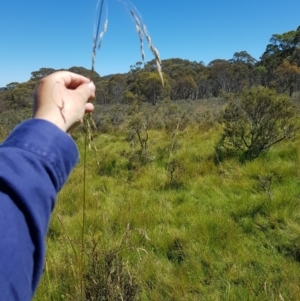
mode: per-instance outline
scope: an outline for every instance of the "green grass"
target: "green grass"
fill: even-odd
[[[300,277],[300,213],[299,140],[284,142],[254,161],[242,164],[232,158],[217,165],[214,161],[214,148],[221,130],[217,127],[207,129],[200,126],[190,126],[178,133],[176,146],[170,159],[168,149],[172,141],[172,135],[163,131],[149,131],[149,137],[147,155],[139,152],[138,144],[134,150],[126,140],[126,133],[120,131],[115,133],[98,135],[95,140],[98,152],[88,152],[87,167],[86,221],[85,234],[85,286],[88,300],[123,300],[141,300],[145,301],[160,300],[180,301],[185,300],[298,300],[300,295],[299,281]],[[47,242],[48,249],[44,275],[34,300],[79,300],[80,277],[77,257],[80,251],[82,208],[82,183],[83,167],[81,161],[70,177],[68,182],[59,195],[56,208],[51,221]],[[173,159],[175,168],[172,179],[167,164]],[[81,155],[84,141],[79,135],[77,139]]]

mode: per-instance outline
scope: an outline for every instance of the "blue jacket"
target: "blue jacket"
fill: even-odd
[[[31,300],[42,273],[45,254],[45,237],[47,232],[50,216],[55,204],[56,195],[61,188],[78,159],[78,153],[76,145],[69,135],[65,133],[53,124],[44,120],[32,119],[24,122],[17,126],[5,141],[0,146],[0,301],[18,300],[23,301]]]

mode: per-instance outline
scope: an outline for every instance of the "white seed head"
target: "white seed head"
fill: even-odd
[[[141,46],[141,53],[143,62],[145,59],[145,55],[144,50]]]
[[[103,30],[104,34],[107,30],[108,26],[108,19],[106,19],[104,25]]]

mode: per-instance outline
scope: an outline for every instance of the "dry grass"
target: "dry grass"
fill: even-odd
[[[97,129],[91,114],[90,113],[84,118],[85,136],[83,164],[84,164],[83,171],[83,185],[82,208],[82,219],[81,242],[80,260],[79,264],[80,290],[80,299],[83,301],[86,295],[84,271],[85,269],[85,263],[84,254],[86,253],[85,242],[86,214],[87,185],[86,181],[87,173],[86,160],[87,144],[89,148],[93,147],[96,153],[97,150],[93,141],[93,129]],[[146,38],[150,49],[154,56],[159,74],[163,85],[164,83],[161,67],[161,62],[158,50],[154,46],[145,24],[143,23],[142,18],[136,8],[128,1],[122,0],[123,1],[117,0],[125,6],[134,20],[139,37],[141,53],[143,61],[145,60],[144,46],[143,43],[144,37]],[[106,15],[103,25],[103,29],[99,30],[101,26],[105,0],[98,0],[96,7],[96,17],[92,55],[92,64],[90,80],[93,81],[97,51],[101,48],[104,35],[106,33],[108,25],[108,18]]]
[[[139,12],[130,1],[126,0],[116,0],[121,3],[130,14],[134,21],[139,38],[140,44],[141,55],[143,62],[145,62],[144,39],[146,38],[149,47],[154,57],[156,62],[157,68],[159,74],[163,85],[164,85],[164,81],[163,76],[161,69],[161,61],[158,49],[154,45],[152,39],[149,34],[146,25],[143,21],[141,14]],[[96,22],[94,37],[93,49],[92,54],[92,62],[91,81],[94,73],[95,66],[96,56],[97,51],[102,45],[103,37],[107,30],[108,26],[108,17],[105,18],[102,31],[100,29],[102,22],[103,9],[105,0],[98,0],[96,8],[97,13]]]

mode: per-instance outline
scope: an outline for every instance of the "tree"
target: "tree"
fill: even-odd
[[[11,90],[15,88],[19,83],[17,82],[12,82],[6,85],[7,90]]]
[[[235,52],[233,58],[228,62],[235,63],[242,63],[250,66],[254,66],[257,62],[257,60],[253,58],[250,54],[247,53],[247,51],[243,51],[239,52]]]
[[[192,98],[193,95],[196,95],[197,89],[197,85],[193,77],[191,76],[183,76],[181,77],[175,81],[175,83],[172,89],[172,99],[185,99]]]
[[[245,51],[240,51],[242,52],[235,52],[233,58],[229,61],[232,65],[233,68],[232,73],[232,92],[238,93],[240,92],[245,88],[251,87],[254,81],[254,67],[257,62],[252,56]]]
[[[245,63],[239,62],[235,62],[237,63],[232,63],[232,72],[231,85],[230,83],[232,93],[238,93],[242,91],[243,89],[248,88],[251,86],[252,78],[252,70]]]
[[[218,96],[218,95],[221,89],[224,92],[228,93],[232,92],[231,89],[233,70],[232,66],[228,61],[221,59],[216,59],[209,63],[208,66],[210,70],[210,78],[212,87],[212,91],[214,96]]]
[[[209,97],[210,96],[209,89],[209,72],[207,68],[203,68],[203,70],[197,73],[196,80],[197,88],[196,99],[201,98]]]
[[[192,62],[188,60],[185,60],[177,58],[175,59],[171,59],[163,60],[162,63],[162,70],[167,74],[168,74],[171,79],[178,79],[181,77],[186,76],[190,76],[195,77],[197,72],[199,68],[203,68],[203,63]],[[149,68],[147,63],[145,67],[145,70]]]
[[[8,91],[6,98],[7,103],[11,109],[17,110],[21,110],[25,108],[32,108],[33,104],[33,98],[34,92],[38,85],[38,82],[34,81],[29,81],[27,82],[18,84],[14,89]]]
[[[122,101],[123,94],[127,87],[127,85],[125,77],[120,74],[117,74],[110,79],[108,83],[108,89],[111,100],[115,103],[121,103]]]
[[[267,84],[267,74],[268,72],[265,66],[259,65],[254,68],[253,73],[254,84],[258,86],[266,86]]]
[[[35,71],[31,72],[31,80],[39,80],[55,72],[56,70],[52,68],[41,68],[37,71]]]
[[[293,87],[294,85],[297,81],[299,77],[300,73],[300,68],[294,63],[290,63],[289,61],[285,60],[275,71],[276,79],[277,84],[278,82],[278,88],[279,92],[284,93],[289,89],[289,90],[290,97],[293,91]]]
[[[91,70],[87,69],[83,67],[80,67],[74,66],[70,68],[69,67],[68,71],[81,75],[82,75],[88,78],[91,78],[92,73]],[[99,80],[100,76],[95,70],[93,73],[93,79],[92,79],[95,83],[95,81]]]
[[[109,96],[108,87],[108,81],[104,79],[105,80],[101,79],[102,80],[95,81],[96,89],[96,93],[95,97],[96,99],[96,103],[101,104],[109,104],[111,101]]]
[[[272,146],[287,138],[291,138],[294,134],[296,129],[296,124],[295,120],[296,116],[295,109],[289,97],[285,95],[277,95],[275,91],[262,87],[257,87],[243,92],[239,100],[232,101],[225,110],[223,118],[223,134],[219,143],[216,148],[219,154],[231,152],[240,153],[244,159],[252,159],[257,157],[261,152],[266,151]]]
[[[123,103],[126,104],[132,105],[136,103],[137,103],[137,97],[130,91],[126,90],[123,94]]]
[[[287,59],[290,63],[296,63],[299,68],[300,62],[300,48],[300,25],[295,32],[294,30],[280,34],[273,34],[270,40],[270,44],[267,45],[266,49],[261,58],[261,62],[259,64],[266,67],[268,74],[267,73],[268,83],[274,80],[274,72],[278,67],[280,65]]]
[[[168,81],[166,77],[164,77],[165,81],[163,86],[161,79],[158,73],[159,72],[145,72],[145,71],[139,73],[135,81],[132,86],[131,92],[140,96],[142,100],[148,101],[155,105],[157,101],[165,97],[167,97],[170,93],[170,86]]]
[[[130,73],[135,73],[141,70],[143,66],[143,62],[139,61],[134,64],[136,65],[131,65],[130,68]]]

